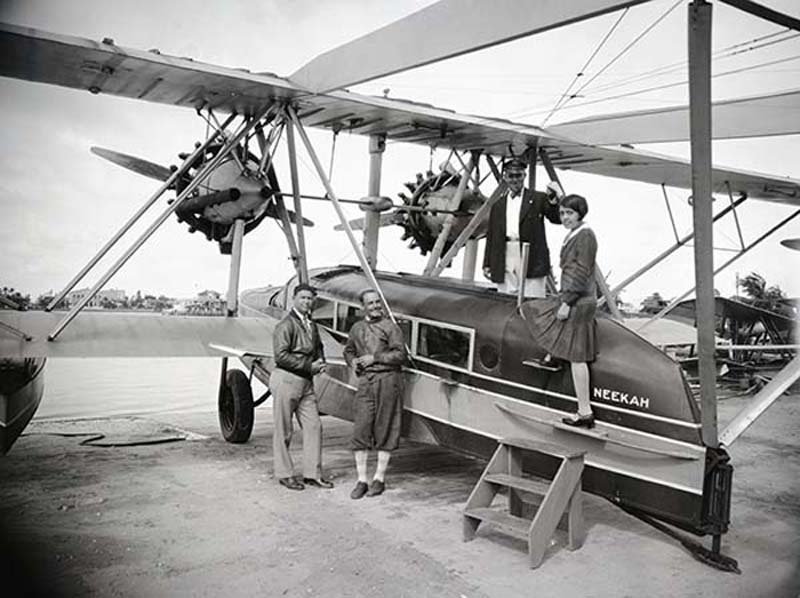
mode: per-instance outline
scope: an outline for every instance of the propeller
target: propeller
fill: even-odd
[[[466,190],[459,206],[453,206],[453,199],[461,179],[460,175],[451,169],[443,169],[438,175],[429,170],[425,175],[417,173],[414,182],[408,182],[404,184],[411,196],[403,192],[398,194],[403,203],[399,205],[393,203],[389,197],[362,198],[359,203],[362,210],[380,211],[379,226],[399,225],[404,228],[402,240],[409,240],[408,246],[412,249],[419,248],[423,256],[432,249],[448,215],[457,216],[445,244],[445,252],[457,237],[486,198],[478,192]],[[348,221],[353,230],[363,230],[365,226],[365,218],[357,218]],[[484,221],[475,231],[472,238],[479,238],[485,234],[487,225]],[[339,224],[333,227],[337,231],[343,231],[343,225]]]
[[[267,184],[256,174],[258,162],[255,156],[240,149],[237,158],[232,157],[222,162],[193,194],[185,199],[175,213],[179,222],[186,222],[190,233],[201,231],[209,241],[217,241],[223,254],[230,253],[231,248],[229,232],[234,221],[242,218],[245,222],[245,233],[251,232],[266,217],[280,219],[273,197],[281,192],[273,168],[266,173]],[[92,153],[138,174],[164,182],[173,174],[177,167],[168,168],[144,159],[101,147],[91,147]],[[206,152],[187,168],[187,172],[171,187],[179,195],[202,166],[219,152],[222,146],[218,144],[210,146]],[[287,210],[290,222],[297,223],[297,216],[292,210]],[[303,218],[303,226],[313,226],[313,221]],[[179,154],[179,158],[185,160],[189,154]]]

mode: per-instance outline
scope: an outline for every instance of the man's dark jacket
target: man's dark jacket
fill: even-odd
[[[279,322],[274,331],[273,340],[274,358],[276,366],[284,370],[310,380],[312,379],[311,366],[314,361],[324,357],[323,348],[316,323],[310,321],[310,332],[293,309]]]
[[[548,202],[548,194],[527,189],[523,191],[520,210],[520,227],[519,234],[521,242],[530,242],[530,252],[526,278],[537,278],[545,276],[550,273],[551,267],[549,250],[547,245],[544,222],[545,217],[555,224],[560,224],[558,205]],[[503,197],[495,203],[490,212],[483,263],[484,268],[489,267],[491,271],[491,280],[496,283],[504,283],[505,273],[506,239],[507,235],[505,217],[507,198]]]

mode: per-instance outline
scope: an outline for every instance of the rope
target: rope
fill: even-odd
[[[35,432],[33,433],[25,433],[20,436],[53,436],[69,438],[82,437],[87,437],[79,443],[79,446],[101,447],[105,448],[109,447],[114,448],[132,446],[140,446],[160,444],[183,441],[187,438],[184,436],[177,436],[157,438],[150,440],[141,440],[126,442],[98,442],[104,438],[106,434],[98,433],[68,433],[46,432]]]

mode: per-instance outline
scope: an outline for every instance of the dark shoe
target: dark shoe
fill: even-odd
[[[378,480],[373,480],[370,485],[367,494],[368,497],[376,496],[382,494],[385,489],[385,482]]]
[[[544,357],[539,359],[535,358],[524,361],[525,364],[545,371],[556,372],[561,370],[562,366],[561,362],[548,354]]]
[[[350,494],[351,499],[360,499],[367,493],[368,489],[368,485],[364,482],[359,481],[352,490]]]
[[[594,427],[594,417],[593,413],[588,415],[573,417],[566,417],[562,418],[562,422],[570,426],[591,428]]]
[[[279,484],[289,489],[294,490],[304,490],[305,486],[301,483],[291,477],[281,478],[278,480]]]
[[[331,482],[323,478],[316,479],[312,478],[303,478],[303,483],[307,485],[327,489],[332,489],[335,485]]]

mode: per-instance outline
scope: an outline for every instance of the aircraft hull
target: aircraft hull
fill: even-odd
[[[730,485],[711,483],[726,454],[704,446],[700,432],[700,414],[678,364],[638,335],[613,321],[601,318],[598,322],[599,358],[591,364],[592,402],[597,420],[594,430],[574,429],[561,423],[562,416],[575,411],[576,402],[568,367],[558,372],[544,372],[530,366],[527,359],[542,354],[519,315],[513,298],[453,281],[377,273],[378,280],[405,333],[413,361],[405,368],[406,382],[403,428],[404,436],[488,458],[501,438],[533,438],[587,451],[583,488],[625,507],[638,509],[697,534],[725,532]],[[311,280],[320,292],[314,318],[338,340],[325,349],[329,364],[325,374],[317,377],[316,388],[322,412],[352,421],[357,379],[338,357],[346,335],[344,329],[355,320],[359,292],[368,285],[361,272],[344,267],[316,273]],[[423,339],[433,325],[461,333],[466,344],[460,355],[431,355]],[[524,470],[546,478],[554,476],[556,461],[546,456],[529,457]],[[272,294],[273,311],[289,294]]]
[[[436,374],[408,367],[406,371],[406,393],[404,397],[403,436],[412,440],[443,446],[488,459],[501,438],[525,438],[541,440],[587,451],[583,489],[618,503],[641,510],[688,530],[700,533],[703,526],[702,512],[706,459],[705,447],[620,427],[613,430],[605,430],[605,437],[579,433],[558,426],[565,412],[499,394],[466,384],[445,382]],[[322,412],[353,421],[356,381],[344,366],[329,365],[326,375],[317,377],[316,390]],[[539,455],[525,457],[524,471],[550,480],[554,476],[559,463],[554,457]]]
[[[0,455],[6,454],[32,418],[40,404],[44,389],[44,372],[45,358],[31,358],[19,359],[14,358],[0,360]]]

